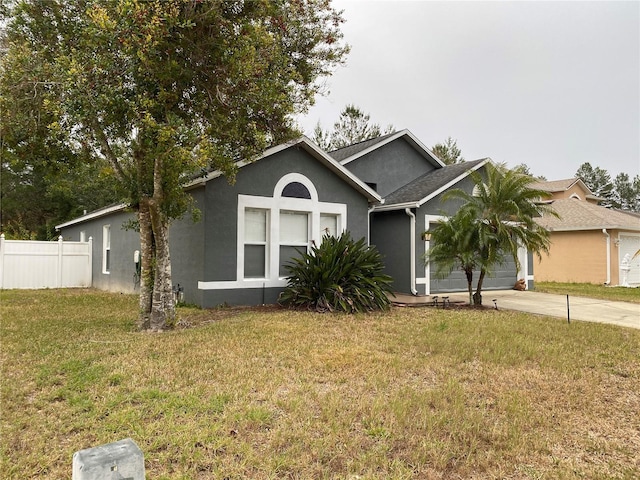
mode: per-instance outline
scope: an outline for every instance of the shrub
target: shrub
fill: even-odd
[[[325,236],[320,246],[313,244],[310,253],[300,252],[300,257],[293,258],[286,266],[288,273],[288,283],[279,300],[281,304],[296,308],[305,308],[322,312],[342,311],[350,313],[361,312],[389,308],[390,302],[386,294],[391,292],[391,277],[382,273],[383,269],[382,257],[375,248],[366,245],[363,238],[355,242],[347,231],[339,237]]]

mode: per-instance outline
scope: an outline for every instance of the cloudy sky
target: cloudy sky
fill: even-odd
[[[385,126],[391,124],[398,130],[407,128],[428,147],[453,137],[467,160],[488,157],[512,166],[525,162],[535,175],[545,175],[549,180],[571,178],[584,161],[605,168],[614,177],[618,172],[640,175],[640,2],[542,2],[509,2],[353,1],[335,0],[333,6],[344,11],[346,22],[343,27],[346,42],[353,47],[345,66],[339,68],[327,82],[328,95],[318,98],[315,106],[298,122],[309,137],[317,121],[326,129],[331,127],[346,104],[353,103],[371,115],[371,121]]]

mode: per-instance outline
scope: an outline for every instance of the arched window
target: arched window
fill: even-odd
[[[299,182],[292,182],[287,184],[282,191],[282,196],[284,197],[306,199],[311,199],[311,194],[306,186]]]

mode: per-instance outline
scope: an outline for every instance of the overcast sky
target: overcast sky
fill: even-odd
[[[333,6],[344,11],[343,32],[352,49],[345,66],[340,68],[327,80],[328,95],[319,98],[307,116],[300,119],[300,126],[310,138],[318,120],[326,130],[331,127],[346,104],[353,103],[371,115],[372,122],[409,130],[429,148],[450,136],[455,139],[466,160],[488,157],[512,166],[525,162],[535,175],[543,175],[550,180],[571,178],[584,161],[608,170],[613,179],[617,173],[640,174],[640,2],[521,2],[335,1]]]

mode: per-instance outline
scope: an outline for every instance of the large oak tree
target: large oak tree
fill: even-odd
[[[15,2],[5,14],[6,27],[1,74],[15,80],[0,82],[3,108],[29,109],[35,97],[53,118],[46,127],[52,135],[63,135],[66,146],[108,163],[113,177],[125,192],[129,205],[137,212],[142,254],[142,272],[139,328],[163,329],[176,318],[172,292],[168,231],[170,222],[187,212],[190,197],[181,188],[194,172],[217,169],[233,180],[238,159],[250,160],[271,144],[283,141],[295,135],[293,116],[306,110],[321,87],[320,79],[342,62],[348,48],[341,43],[341,15],[325,0],[224,1],[202,0],[24,0]]]

